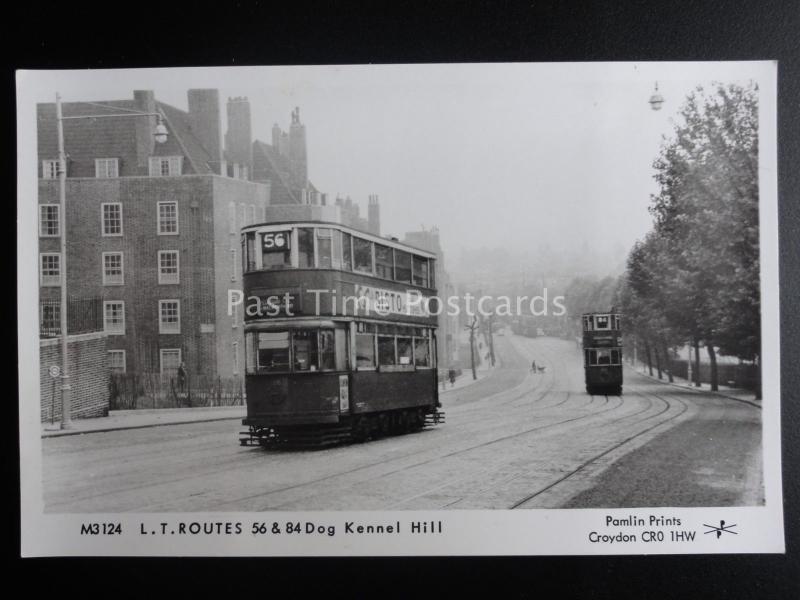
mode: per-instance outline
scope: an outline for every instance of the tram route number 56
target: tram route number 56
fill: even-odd
[[[264,251],[269,252],[276,252],[288,250],[290,246],[290,232],[271,232],[263,234],[262,246]]]

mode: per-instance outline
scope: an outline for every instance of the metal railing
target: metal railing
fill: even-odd
[[[77,298],[69,299],[67,303],[67,330],[69,335],[75,335],[100,331],[104,330],[103,315],[103,303],[102,298]],[[40,299],[39,308],[40,338],[53,338],[61,335],[60,318],[61,302],[57,299]]]

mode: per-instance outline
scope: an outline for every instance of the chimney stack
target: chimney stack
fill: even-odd
[[[138,117],[134,119],[135,123],[135,137],[137,168],[140,174],[146,175],[149,171],[149,157],[153,155],[155,142],[155,139],[153,134],[158,121],[154,115],[149,117]],[[149,113],[155,113],[157,107],[153,90],[134,90],[134,99],[136,110]]]
[[[222,150],[221,116],[218,89],[190,89],[187,94],[188,98],[188,110],[192,131],[202,145],[210,155],[210,167],[213,172],[224,175],[221,171],[224,158]]]

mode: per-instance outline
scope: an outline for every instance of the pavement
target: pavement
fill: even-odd
[[[719,384],[717,392],[711,392],[710,384],[702,383],[700,387],[696,387],[693,383],[683,378],[673,376],[674,382],[669,382],[665,373],[663,379],[659,380],[654,369],[654,375],[650,376],[646,366],[642,365],[635,367],[627,367],[639,374],[665,384],[691,391],[700,392],[714,395],[739,401],[761,408],[762,406],[762,399],[756,399],[754,392],[740,388],[736,388]]]
[[[42,423],[41,430],[42,438],[58,437],[161,426],[225,420],[237,420],[246,417],[246,406],[235,406],[231,407],[156,409],[149,409],[110,411],[108,417],[103,417],[72,420],[72,429],[64,430],[60,429],[60,423]],[[440,391],[444,393],[460,390],[480,381],[494,370],[490,367],[483,365],[476,371],[477,379],[473,381],[470,370],[465,370],[452,386],[447,381],[447,388]]]
[[[246,406],[227,407],[162,409],[129,410],[111,411],[107,417],[72,420],[72,429],[61,430],[58,422],[52,424],[48,422],[42,424],[42,437],[46,438],[106,432],[116,430],[136,429],[168,425],[189,424],[198,422],[242,419],[246,413]]]

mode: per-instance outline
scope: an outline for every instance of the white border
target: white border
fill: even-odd
[[[544,88],[554,80],[587,80],[621,81],[630,77],[630,67],[636,67],[639,76],[652,80],[711,78],[721,81],[755,79],[760,85],[759,154],[763,398],[764,507],[695,508],[440,511],[320,512],[121,514],[45,514],[42,497],[38,362],[39,348],[37,332],[38,252],[36,109],[34,99],[40,92],[58,89],[74,97],[97,76],[130,78],[132,90],[145,78],[150,89],[169,84],[175,69],[84,71],[18,71],[18,325],[20,361],[21,552],[23,556],[82,555],[288,555],[505,555],[741,553],[784,553],[780,441],[780,373],[778,259],[777,148],[777,61],[706,63],[575,63],[468,65],[415,65],[327,67],[212,68],[187,70],[200,81],[213,81],[215,87],[227,87],[232,78],[258,80],[267,71],[291,85],[323,68],[369,73],[376,69],[395,69],[409,86],[443,68],[476,77],[485,69],[514,72],[518,69],[535,68]],[[697,530],[697,540],[691,543],[591,544],[587,538],[590,531],[602,531],[605,515],[630,516],[651,514],[680,518],[684,528]],[[141,529],[156,531],[163,521],[171,525],[195,521],[241,522],[245,529],[242,535],[182,536],[141,535]],[[338,535],[251,535],[248,529],[252,522],[310,522],[337,527]],[[378,536],[344,534],[345,522],[401,524],[401,533]],[[80,524],[89,521],[122,523],[122,536],[80,536]],[[721,520],[738,524],[738,533],[720,544],[714,535],[704,535],[702,524]],[[442,535],[411,534],[411,521],[442,521]]]

